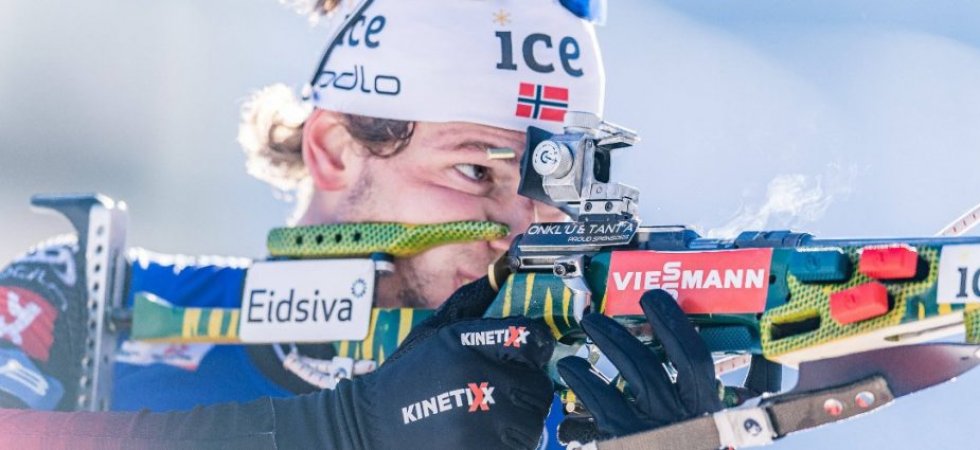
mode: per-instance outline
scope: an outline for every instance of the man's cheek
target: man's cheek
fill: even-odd
[[[390,159],[370,161],[373,167],[372,173],[376,175],[373,180],[376,200],[382,205],[381,213],[400,217],[399,221],[409,223],[430,223],[451,221],[450,217],[460,215],[457,193],[442,184],[442,176],[435,171],[418,165],[418,161],[403,158],[403,154]]]

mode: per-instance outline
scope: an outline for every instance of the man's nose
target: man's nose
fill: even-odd
[[[558,208],[538,201],[534,201],[535,213],[535,217],[534,222],[538,223],[551,222],[567,222],[570,218],[567,214]]]
[[[510,229],[508,235],[503,238],[490,241],[490,247],[494,250],[501,253],[507,250],[516,236],[524,232],[535,219],[535,202],[529,199],[522,197],[516,196],[507,204],[500,204],[493,207],[487,213],[489,220],[506,224]]]

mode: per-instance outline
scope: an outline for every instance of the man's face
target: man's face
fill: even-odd
[[[565,217],[556,210],[518,195],[519,161],[525,145],[524,133],[468,123],[423,123],[418,123],[408,146],[391,158],[379,158],[364,154],[364,168],[358,180],[344,192],[340,215],[344,221],[355,222],[385,221],[408,223],[437,223],[455,221],[491,221],[507,224],[512,232],[506,238],[491,242],[481,241],[440,246],[413,257],[396,261],[396,274],[379,279],[376,306],[387,307],[401,306],[437,307],[460,286],[486,274],[487,266],[507,249],[514,236],[524,231],[532,221],[561,220]],[[510,148],[517,152],[518,157],[511,160],[487,160],[487,148]]]

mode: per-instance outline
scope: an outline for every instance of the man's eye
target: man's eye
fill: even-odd
[[[465,176],[475,181],[480,182],[486,181],[489,176],[489,169],[483,166],[471,164],[458,164],[454,166],[456,170],[463,174]]]

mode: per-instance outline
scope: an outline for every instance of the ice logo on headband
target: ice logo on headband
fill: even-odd
[[[343,17],[336,21],[331,42],[305,95],[317,107],[346,113],[401,120],[438,122],[463,121],[522,131],[531,125],[559,131],[566,110],[579,110],[601,115],[604,90],[604,73],[592,24],[575,12],[566,3],[594,4],[601,1],[512,0],[482,1],[441,0],[364,0],[353,7],[341,5]]]

